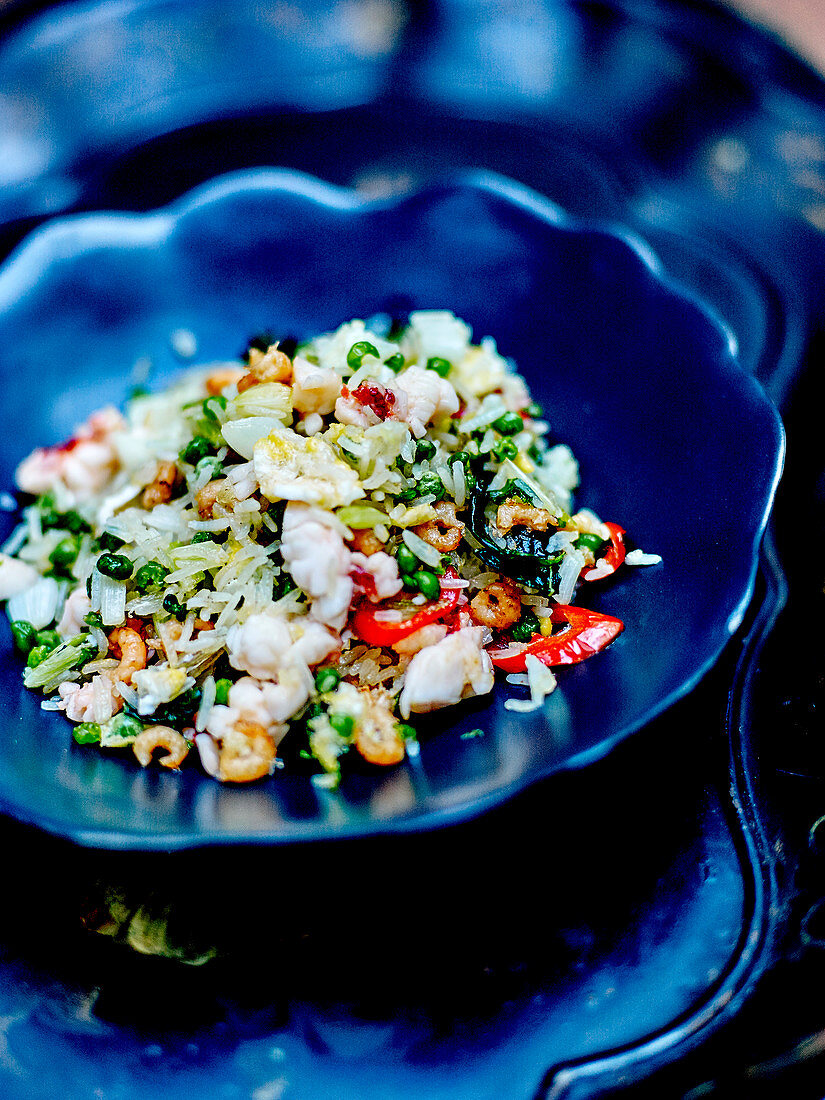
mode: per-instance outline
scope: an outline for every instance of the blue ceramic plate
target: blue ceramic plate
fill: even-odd
[[[293,172],[258,170],[219,178],[161,211],[144,215],[91,215],[61,219],[35,233],[0,270],[0,369],[7,430],[0,435],[0,484],[11,486],[14,466],[34,445],[59,441],[92,409],[127,397],[134,361],[151,356],[156,385],[178,370],[169,335],[181,328],[195,333],[201,361],[235,355],[257,330],[307,335],[388,308],[450,308],[516,360],[559,437],[570,443],[581,464],[580,503],[622,524],[643,549],[663,555],[663,566],[626,571],[615,583],[587,590],[588,605],[622,618],[626,631],[605,653],[559,675],[560,688],[538,713],[519,715],[503,708],[511,688],[428,718],[418,756],[397,768],[349,776],[337,793],[317,791],[305,776],[282,773],[246,789],[223,788],[192,765],[178,775],[140,769],[129,754],[105,754],[73,744],[65,718],[39,710],[39,698],[24,691],[6,625],[0,625],[0,802],[11,815],[88,845],[159,849],[232,842],[271,843],[430,827],[479,812],[545,775],[594,761],[694,687],[739,625],[752,592],[759,544],[781,468],[784,440],[779,417],[756,382],[738,366],[733,338],[697,301],[667,281],[645,246],[622,231],[575,222],[519,185],[491,176],[468,175],[397,201],[374,203]],[[484,736],[461,737],[479,727]]]

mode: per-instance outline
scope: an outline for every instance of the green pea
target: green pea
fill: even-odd
[[[79,551],[79,542],[76,537],[70,536],[59,541],[49,555],[49,560],[55,567],[66,567],[71,565],[76,561]]]
[[[102,733],[100,725],[96,723],[86,722],[75,726],[73,730],[73,737],[76,743],[81,744],[95,743],[100,742]]]
[[[511,634],[514,641],[519,642],[529,642],[535,634],[540,633],[540,625],[537,617],[533,611],[525,610],[520,619],[511,629]]]
[[[160,563],[156,561],[151,561],[140,567],[135,576],[134,583],[136,589],[141,593],[145,593],[151,589],[157,588],[161,587],[165,579],[168,574],[169,570]]]
[[[124,737],[138,736],[144,729],[143,723],[136,718],[126,714],[121,714],[114,719],[112,725],[112,732]]]
[[[424,459],[430,459],[436,454],[436,446],[429,440],[423,439],[416,442],[415,455],[416,460],[420,461]]]
[[[406,741],[412,741],[417,740],[417,732],[413,726],[403,723],[399,723],[396,728],[401,738]]]
[[[179,621],[183,621],[186,617],[187,612],[186,608],[182,605],[174,594],[170,593],[165,596],[163,603],[163,609]]]
[[[321,694],[335,690],[340,682],[341,677],[339,673],[336,669],[329,667],[319,669],[315,679],[315,686],[317,691]]]
[[[200,460],[206,457],[212,449],[212,445],[209,440],[202,436],[195,436],[180,452],[179,458],[184,462],[196,466]]]
[[[28,655],[35,644],[36,634],[36,629],[31,623],[25,620],[15,620],[9,623],[15,646],[22,655]]]
[[[400,572],[410,574],[414,572],[419,566],[419,561],[415,554],[406,545],[402,544],[398,548],[396,556]]]
[[[395,353],[386,360],[384,365],[394,372],[398,372],[405,366],[405,359],[403,353]]]
[[[330,714],[329,719],[330,725],[335,732],[343,738],[350,738],[354,730],[354,719],[348,715]]]
[[[101,555],[96,562],[96,567],[99,572],[104,575],[117,580],[125,580],[131,577],[134,568],[133,563],[129,558],[123,555],[118,555],[106,553]]]
[[[605,542],[600,536],[588,532],[584,532],[579,535],[575,542],[575,547],[589,550],[595,554],[601,549]]]
[[[440,594],[440,583],[437,575],[427,570],[422,570],[415,574],[415,583],[420,592],[428,599],[436,599]]]
[[[62,640],[59,634],[54,630],[43,630],[36,633],[35,638],[35,643],[39,646],[45,646],[51,651],[61,644]]]
[[[447,359],[440,357],[431,357],[427,359],[426,368],[435,371],[441,378],[446,378],[452,368],[451,364]]]
[[[118,549],[124,545],[124,540],[108,531],[104,531],[99,537],[97,541],[101,549],[108,552],[112,552]]]
[[[396,500],[403,502],[411,502],[418,496],[419,490],[415,488],[408,488],[396,494]]]
[[[499,417],[492,423],[492,427],[504,435],[514,435],[523,429],[523,420],[517,413],[511,412],[506,412]]]
[[[216,681],[215,688],[215,703],[219,705],[227,705],[232,682],[229,678],[221,678]]]
[[[27,667],[34,668],[44,661],[51,651],[49,647],[44,645],[38,645],[31,649],[27,658]]]
[[[541,405],[535,402],[531,402],[526,406],[525,411],[526,415],[532,419],[540,419],[543,415],[543,409]]]
[[[381,358],[377,349],[372,343],[365,341],[358,341],[352,345],[347,354],[346,360],[348,365],[355,371],[359,369],[362,364],[363,359],[368,355],[373,355],[376,359]]]
[[[446,495],[446,490],[441,480],[436,473],[424,473],[418,482],[418,490],[421,495],[435,495],[436,499],[441,499]]]
[[[448,464],[452,465],[459,462],[466,466],[471,462],[471,456],[465,451],[457,451],[450,455],[448,459]]]

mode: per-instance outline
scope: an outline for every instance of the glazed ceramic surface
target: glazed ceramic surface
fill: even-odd
[[[517,714],[504,709],[505,698],[525,692],[499,683],[492,695],[424,718],[418,755],[396,769],[348,774],[337,792],[317,791],[305,775],[280,773],[243,790],[219,786],[194,764],[175,775],[140,769],[130,754],[101,752],[73,744],[66,719],[39,709],[40,698],[25,691],[6,624],[0,625],[0,803],[11,815],[86,844],[152,849],[234,842],[272,843],[429,827],[479,812],[545,775],[592,762],[689,691],[716,660],[741,620],[752,592],[758,549],[783,460],[782,423],[757,382],[737,364],[735,340],[702,304],[666,279],[646,245],[620,229],[577,222],[526,189],[493,175],[465,175],[398,200],[373,203],[295,172],[254,170],[218,178],[158,212],[138,215],[83,215],[57,220],[29,237],[0,271],[0,362],[6,418],[15,429],[0,436],[0,483],[11,487],[14,466],[33,446],[60,441],[95,407],[124,401],[135,381],[134,363],[151,359],[150,387],[160,386],[182,368],[170,336],[181,328],[195,334],[198,362],[238,356],[250,336],[262,329],[300,337],[333,328],[348,318],[420,308],[450,308],[515,360],[551,425],[553,438],[569,443],[581,464],[579,504],[623,525],[640,548],[663,555],[662,566],[624,570],[615,582],[586,590],[586,604],[623,619],[625,632],[605,653],[559,674],[559,689],[537,713]],[[10,512],[0,519],[3,538],[16,521]]]

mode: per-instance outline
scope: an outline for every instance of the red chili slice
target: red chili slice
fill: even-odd
[[[604,526],[610,531],[610,547],[596,563],[604,562],[611,567],[610,573],[614,573],[625,560],[626,548],[624,540],[625,530],[617,524],[612,522],[605,522]],[[587,572],[583,574],[585,580],[597,580],[611,574],[604,573],[597,577],[588,577]]]
[[[350,625],[354,633],[366,643],[378,646],[389,646],[415,632],[424,626],[442,619],[456,607],[462,595],[462,588],[441,588],[440,598],[420,607],[407,600],[391,600],[378,604],[361,603],[353,615]],[[375,617],[377,613],[389,610],[400,610],[405,617],[399,621],[383,621]],[[454,569],[447,569],[443,579],[457,579],[457,574]]]
[[[622,620],[573,605],[556,605],[551,616],[553,622],[568,624],[568,628],[549,637],[537,633],[529,643],[503,643],[487,648],[494,665],[508,673],[524,672],[526,665],[526,656],[531,653],[547,666],[553,666],[579,663],[603,649],[613,641],[624,628]]]

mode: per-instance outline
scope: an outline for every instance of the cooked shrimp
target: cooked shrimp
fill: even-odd
[[[400,577],[397,560],[382,550],[368,555],[358,552],[352,554],[352,563],[356,588],[366,594],[373,601],[385,599],[398,594],[402,590],[403,584]]]
[[[398,763],[405,757],[405,743],[399,732],[398,725],[389,708],[387,693],[379,689],[375,690],[365,689],[361,692],[364,697],[364,706],[355,728],[355,746],[364,759],[373,764],[386,766]]]
[[[290,500],[284,512],[281,550],[285,566],[298,586],[310,595],[312,602],[310,613],[313,618],[338,630],[342,629],[346,620],[353,594],[353,582],[350,576],[351,555],[338,529],[330,525],[329,512]]]
[[[435,518],[429,522],[415,526],[411,529],[420,537],[442,553],[449,553],[457,549],[461,541],[465,525],[457,519],[455,503],[445,500],[434,502],[433,507]]]
[[[82,585],[73,591],[66,600],[61,618],[57,626],[57,631],[64,640],[71,638],[82,632],[86,629],[85,616],[89,614],[91,607],[90,599]]]
[[[425,713],[435,709],[455,704],[467,696],[485,694],[492,690],[494,679],[491,659],[482,646],[484,631],[482,627],[468,627],[446,636],[443,640],[416,653],[406,670],[404,687],[399,702],[400,713],[406,718],[412,712]]]
[[[484,626],[503,630],[519,621],[522,611],[522,607],[518,589],[513,583],[502,577],[479,592],[470,603],[470,609],[474,620]]]
[[[149,510],[160,504],[167,503],[172,497],[175,486],[179,479],[179,474],[176,464],[170,461],[160,461],[153,482],[144,489],[141,499],[142,508]]]
[[[394,386],[404,392],[407,398],[407,408],[404,415],[399,415],[410,427],[414,435],[418,438],[425,434],[427,424],[437,417],[454,415],[459,409],[459,400],[454,388],[447,380],[442,378],[434,371],[417,366],[411,366],[400,373],[395,380]]]
[[[255,348],[251,348],[249,352],[249,370],[238,382],[238,391],[242,392],[252,386],[262,382],[272,382],[289,383],[292,377],[292,362],[286,354],[278,350],[277,343],[270,346],[265,353]]]
[[[76,683],[68,682],[59,685],[58,690],[64,705],[66,715],[72,722],[89,722],[104,723],[114,716],[123,706],[123,699],[114,692],[114,684],[110,675],[101,672],[81,686]]]
[[[342,381],[340,375],[333,369],[314,364],[297,355],[293,363],[293,384],[292,388],[293,408],[302,413],[326,415],[332,412],[341,390]]]
[[[496,515],[496,527],[501,534],[506,534],[515,526],[520,526],[537,531],[546,531],[550,525],[555,526],[555,520],[549,511],[535,507],[516,497],[509,497],[499,505]]]
[[[366,528],[364,529],[353,529],[352,534],[352,538],[348,541],[353,550],[368,556],[378,552],[384,549],[384,545],[371,529]]]
[[[241,719],[226,733],[220,750],[218,778],[224,782],[249,782],[265,777],[270,774],[276,758],[276,747],[274,739],[263,726],[257,723]]]
[[[124,420],[115,408],[105,408],[92,416],[78,428],[72,438],[56,446],[37,449],[18,466],[15,475],[18,487],[24,491],[37,495],[51,491],[60,483],[68,489],[76,500],[88,499],[103,488],[119,466],[119,458],[111,440],[112,433],[124,426]]]
[[[109,636],[110,646],[113,652],[120,657],[120,663],[110,674],[114,680],[129,684],[135,672],[145,668],[147,664],[147,654],[146,643],[138,632],[128,627],[118,627]]]
[[[177,731],[171,727],[163,725],[156,725],[147,728],[137,735],[132,745],[133,752],[142,767],[146,767],[152,759],[153,753],[158,749],[166,750],[165,754],[157,759],[161,766],[172,769],[177,769],[189,753],[189,745],[183,736]]]
[[[245,372],[241,369],[233,367],[226,367],[214,372],[207,377],[206,382],[206,390],[210,396],[218,396],[228,386],[239,382]]]
[[[223,478],[211,481],[196,493],[195,499],[199,514],[202,519],[210,518],[217,502],[230,509],[236,498],[232,485],[228,478]]]

